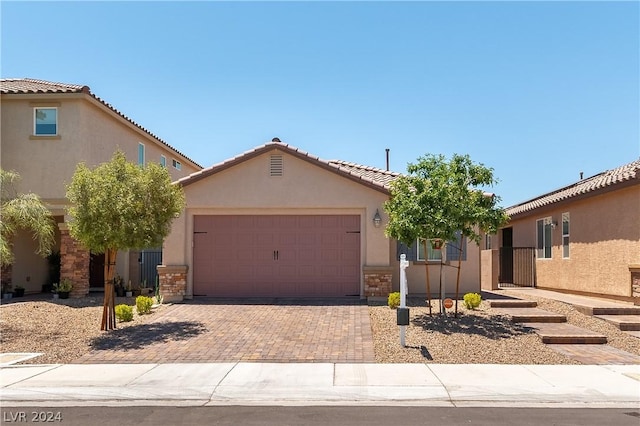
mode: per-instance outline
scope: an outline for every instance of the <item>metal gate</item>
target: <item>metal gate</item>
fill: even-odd
[[[500,264],[499,287],[535,287],[536,282],[535,267],[535,248],[527,247],[500,247]]]
[[[162,249],[148,249],[142,251],[140,254],[140,283],[146,283],[146,287],[149,287],[155,290],[157,275],[157,266],[162,264]]]

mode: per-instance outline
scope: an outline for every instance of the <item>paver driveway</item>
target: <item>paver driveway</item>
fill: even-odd
[[[375,362],[371,328],[367,304],[355,299],[325,300],[258,299],[228,300],[200,298],[193,301],[162,307],[150,322],[105,333],[93,343],[93,350],[79,359],[76,363],[153,363],[238,361],[275,362]]]

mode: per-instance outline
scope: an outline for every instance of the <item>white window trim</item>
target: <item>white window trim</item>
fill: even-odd
[[[146,162],[146,148],[144,144],[140,142],[139,141],[138,150],[138,164],[142,166],[144,166]]]
[[[562,230],[562,253],[563,259],[569,259],[570,257],[570,219],[570,213],[565,211],[562,215],[561,232]],[[567,225],[568,223],[567,230],[568,231],[565,235],[564,229],[565,217]],[[565,236],[567,239],[566,250],[568,255],[565,256]]]
[[[426,259],[420,256],[420,247],[424,246],[422,239],[418,239],[417,241],[418,247],[417,245],[416,257],[417,261],[422,262],[441,262],[441,258],[432,258]],[[427,242],[427,252],[429,251],[428,248],[431,245],[430,238]],[[432,249],[432,254],[435,250],[436,249]],[[436,251],[438,252],[443,253],[439,250]]]
[[[33,136],[43,137],[47,137],[58,136],[59,132],[58,107],[52,106],[34,106],[33,109]],[[44,109],[51,109],[56,111],[56,119],[55,123],[56,129],[55,134],[37,134],[37,110],[42,110]]]
[[[541,218],[536,220],[536,258],[542,260],[551,260],[553,257],[553,235],[552,216]],[[538,222],[543,221],[543,240],[542,249],[538,248]],[[550,237],[551,241],[549,241],[549,257],[546,257],[545,252],[547,242],[545,236],[545,228],[549,225],[551,235]],[[541,249],[543,256],[538,255]]]
[[[160,164],[161,166],[166,168],[166,156],[162,155],[160,155]]]
[[[173,167],[177,170],[181,170],[181,165],[180,161],[176,160],[177,159],[172,159],[172,163]]]

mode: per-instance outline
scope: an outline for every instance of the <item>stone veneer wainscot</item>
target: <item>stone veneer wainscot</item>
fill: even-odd
[[[158,265],[157,268],[159,280],[160,293],[164,302],[173,302],[182,301],[186,293],[187,273],[188,269],[188,265]]]
[[[68,279],[73,283],[73,287],[69,297],[76,298],[86,297],[89,293],[89,288],[90,252],[78,241],[71,237],[67,223],[62,223],[57,226],[59,226],[61,236],[60,251],[60,280]]]
[[[379,266],[366,266],[363,268],[364,278],[364,296],[368,297],[387,298],[392,290],[392,282],[393,270],[391,267]]]

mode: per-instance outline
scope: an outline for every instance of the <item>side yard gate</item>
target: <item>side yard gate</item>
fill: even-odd
[[[499,253],[500,272],[499,277],[499,287],[535,287],[536,282],[535,265],[535,248],[527,247],[501,247]]]
[[[157,266],[162,264],[162,249],[148,249],[142,251],[140,254],[140,283],[146,282],[146,286],[155,289],[157,276]]]

